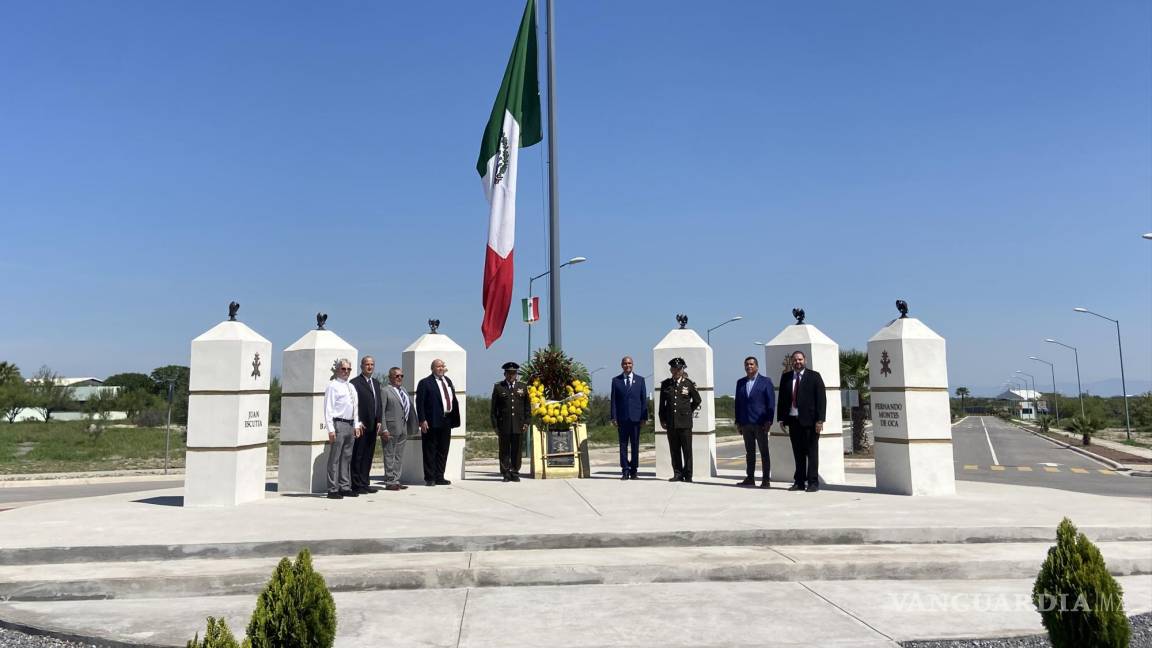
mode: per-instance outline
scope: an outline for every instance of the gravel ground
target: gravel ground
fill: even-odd
[[[98,648],[98,644],[72,642],[40,635],[32,635],[0,627],[0,647],[5,648]]]
[[[979,639],[936,641],[917,641],[903,642],[899,644],[904,648],[1052,648],[1046,635],[1034,635],[1030,636],[996,639]],[[1129,648],[1152,648],[1152,613],[1148,613],[1130,617],[1132,632]]]

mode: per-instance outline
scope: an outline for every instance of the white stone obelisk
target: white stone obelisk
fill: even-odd
[[[909,495],[951,495],[955,493],[955,482],[945,340],[919,320],[905,316],[907,306],[901,302],[902,317],[894,320],[874,335],[868,342],[872,418],[875,437],[876,488],[885,492]]]
[[[357,350],[333,332],[321,327],[310,331],[284,350],[282,363],[283,385],[279,455],[278,487],[280,493],[321,493],[327,491],[327,459],[330,447],[323,411],[323,397],[328,384],[334,376],[334,365],[339,358],[346,358],[351,362],[355,372],[359,372]]]
[[[693,478],[716,476],[715,396],[714,387],[713,350],[693,329],[686,328],[687,318],[683,317],[680,328],[671,330],[653,349],[653,375],[650,380],[653,391],[653,416],[655,424],[656,474],[657,478],[671,478],[673,474],[667,433],[659,421],[660,383],[671,375],[668,362],[677,357],[685,359],[687,377],[695,383],[702,402],[694,417],[692,434]]]
[[[234,317],[240,305],[232,302],[228,319],[191,341],[191,352],[184,506],[231,506],[264,498],[266,477],[271,343]]]
[[[819,438],[819,477],[822,484],[845,484],[844,455],[840,385],[839,345],[815,326],[803,323],[803,314],[799,312],[797,324],[787,326],[765,345],[762,373],[772,379],[777,389],[777,408],[775,416],[779,419],[782,408],[787,408],[789,404],[781,403],[779,399],[781,374],[792,370],[790,357],[794,351],[802,351],[806,357],[806,368],[819,372],[825,385],[827,397],[827,406],[824,426]],[[772,480],[791,484],[794,478],[795,461],[788,433],[776,421],[770,429],[769,444]]]
[[[442,359],[447,367],[445,375],[451,379],[460,408],[460,426],[452,430],[445,475],[448,480],[464,479],[464,454],[466,439],[467,415],[467,352],[448,336],[437,332],[438,320],[432,320],[432,331],[421,335],[402,352],[402,366],[405,375],[404,386],[415,403],[416,387],[419,381],[431,374],[431,362],[436,359]],[[404,452],[401,480],[406,483],[422,484],[424,480],[422,444],[419,435],[408,439]]]

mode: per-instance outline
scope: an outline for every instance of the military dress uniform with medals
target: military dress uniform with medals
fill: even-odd
[[[500,469],[504,481],[519,481],[519,472],[521,467],[523,434],[529,424],[530,412],[530,402],[526,383],[516,380],[514,372],[519,371],[519,365],[509,362],[502,367],[510,379],[495,383],[491,398],[491,422],[498,436]]]
[[[694,382],[684,376],[664,379],[661,384],[658,414],[662,427],[666,429],[674,476],[669,480],[691,482],[693,469],[692,444],[692,429],[694,413],[702,402]],[[675,358],[669,362],[670,368],[683,370],[687,365],[682,358]]]

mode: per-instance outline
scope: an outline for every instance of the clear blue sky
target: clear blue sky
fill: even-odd
[[[1084,383],[1120,377],[1112,324],[1071,310],[1081,304],[1122,321],[1129,384],[1152,381],[1152,243],[1139,237],[1152,229],[1152,5],[1145,1],[812,2],[557,1],[557,28],[562,256],[591,259],[563,271],[565,348],[598,372],[594,387],[603,392],[623,353],[635,356],[639,373],[652,374],[651,349],[684,311],[699,332],[737,313],[745,318],[714,332],[719,393],[731,392],[743,358],[789,323],[793,305],[844,347],[857,347],[894,316],[897,297],[948,340],[950,384],[993,390],[1018,368],[1049,380],[1030,354],[1056,361],[1060,384],[1075,384],[1071,353],[1041,340],[1051,336],[1080,347]],[[242,302],[241,319],[273,341],[277,374],[281,350],[312,327],[316,310],[330,313],[329,327],[388,367],[433,315],[469,353],[471,386],[483,394],[505,360],[525,357],[526,337],[518,308],[530,275],[546,270],[542,145],[521,154],[516,297],[504,338],[485,351],[479,331],[487,212],[475,166],[479,142],[512,42],[523,3],[27,1],[0,4],[0,263],[6,316],[0,318],[0,356],[30,374],[43,363],[66,375],[103,375],[189,361],[189,340],[224,318],[229,300]],[[547,339],[543,321],[533,341]]]

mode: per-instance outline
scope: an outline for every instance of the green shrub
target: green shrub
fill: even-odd
[[[287,557],[281,560],[267,585],[258,598],[256,608],[247,627],[247,634],[253,648],[331,648],[334,642],[336,627],[336,615],[334,602],[322,576],[314,571],[309,551],[304,547],[293,564]]]
[[[204,640],[200,642],[198,634],[187,644],[187,648],[241,648],[241,644],[238,644],[223,618],[217,619],[210,616],[207,619],[207,627]],[[249,643],[246,639],[243,644],[243,648],[248,648]]]
[[[1123,648],[1128,646],[1131,630],[1123,609],[1122,588],[1108,572],[1099,550],[1083,533],[1079,533],[1071,521],[1065,518],[1058,527],[1056,545],[1050,548],[1034,585],[1032,597],[1054,648]]]

